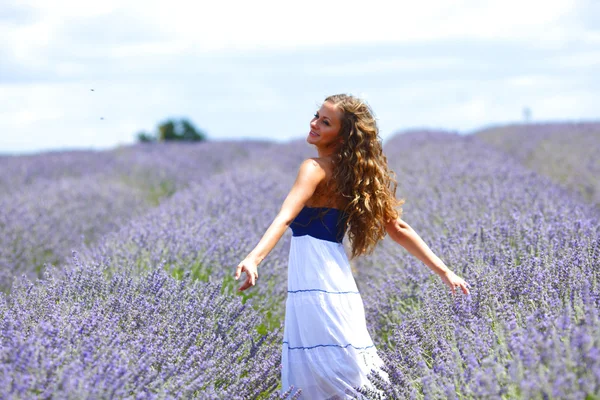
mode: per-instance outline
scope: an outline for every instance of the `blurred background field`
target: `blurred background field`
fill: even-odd
[[[2,329],[0,335],[0,384],[4,398],[86,397],[155,398],[278,398],[280,351],[287,280],[287,255],[291,233],[290,229],[259,267],[262,280],[247,292],[237,293],[233,273],[236,266],[258,242],[290,189],[302,159],[318,155],[303,139],[280,143],[267,140],[139,143],[102,151],[62,151],[0,157],[0,269]],[[452,298],[437,275],[386,236],[372,255],[351,262],[364,301],[369,330],[390,372],[391,385],[372,379],[390,398],[598,398],[600,391],[600,178],[600,122],[556,123],[506,125],[487,128],[465,135],[439,130],[399,131],[384,142],[384,151],[398,181],[397,197],[406,198],[403,217],[448,266],[472,285],[471,295]]]

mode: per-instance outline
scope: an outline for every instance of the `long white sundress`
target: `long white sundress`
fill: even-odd
[[[302,389],[301,399],[313,400],[362,398],[353,388],[367,386],[374,390],[366,375],[374,368],[387,379],[387,374],[380,368],[383,363],[367,330],[363,302],[354,279],[342,242],[348,215],[339,209],[326,207],[304,207],[290,225],[293,235],[291,241],[288,265],[288,288],[282,350],[281,394],[291,386]]]

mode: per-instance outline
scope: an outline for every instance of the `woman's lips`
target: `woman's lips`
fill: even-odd
[[[312,131],[309,132],[310,135],[315,137],[320,136],[318,135]]]

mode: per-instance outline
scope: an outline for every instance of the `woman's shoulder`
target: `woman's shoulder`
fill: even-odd
[[[330,169],[331,169],[326,160],[318,157],[310,157],[312,158],[307,158],[302,161],[299,167],[301,169],[316,171],[323,173],[329,174]]]
[[[302,160],[301,167],[305,166],[311,168],[317,169],[329,175],[332,170],[331,160],[326,158],[316,157],[312,157]]]
[[[313,180],[317,180],[319,183],[326,178],[328,174],[323,165],[322,161],[317,158],[307,158],[301,162],[298,171],[298,176],[307,178],[309,177]]]

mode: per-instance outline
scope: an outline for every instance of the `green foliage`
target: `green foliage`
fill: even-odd
[[[178,121],[170,119],[158,125],[158,140],[163,141],[175,140],[186,141],[199,141],[206,140],[206,135],[202,132],[198,132],[196,128],[186,119],[182,119]]]
[[[188,141],[190,142],[207,140],[205,132],[199,131],[186,117],[178,120],[168,119],[157,125],[157,133],[153,135],[142,131],[138,132],[136,135],[138,142],[145,143],[159,141]]]
[[[172,196],[177,190],[177,182],[168,179],[152,180],[148,175],[152,173],[149,170],[148,172],[136,173],[134,176],[124,175],[119,176],[119,180],[133,189],[142,191],[145,198],[148,203],[153,206],[158,206],[163,199]]]
[[[157,185],[149,187],[148,192],[147,198],[150,203],[157,206],[163,198],[172,196],[176,190],[176,186],[174,182],[169,180],[161,180]]]
[[[256,327],[258,333],[263,335],[280,327],[283,321],[284,315],[273,311],[277,309],[276,305],[274,300],[262,302],[262,305],[257,304],[253,304],[253,308],[261,314],[264,318],[263,322]],[[211,267],[199,261],[195,261],[188,265],[181,265],[171,268],[170,272],[173,277],[178,280],[182,279],[186,271],[189,270],[193,280],[208,281],[214,275]],[[243,279],[235,280],[234,276],[228,274],[223,277],[221,284],[221,294],[229,296],[240,296],[243,304],[249,299],[257,296],[257,292],[251,290],[240,292],[236,289],[243,284]],[[272,287],[276,284],[272,281],[265,281],[260,284],[266,284]]]
[[[152,142],[156,140],[156,138],[150,134],[149,134],[144,131],[141,131],[137,133],[136,137],[139,142],[145,143]]]

